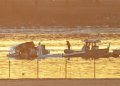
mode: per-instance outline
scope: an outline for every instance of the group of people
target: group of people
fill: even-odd
[[[85,44],[87,50],[88,49],[89,51],[90,47],[90,44],[92,43],[92,44],[91,47],[92,45],[91,49],[94,50],[92,49],[97,49],[98,47],[96,42],[90,42],[86,42],[86,46]]]
[[[87,50],[88,49],[89,51],[90,47],[91,42],[86,42],[85,46]],[[95,42],[93,43],[92,44],[92,49],[94,49],[98,48],[97,43]],[[70,50],[70,46],[71,46],[69,41],[65,41],[67,42],[66,46],[67,44],[68,50]]]

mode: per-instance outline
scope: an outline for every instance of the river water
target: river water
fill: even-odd
[[[65,48],[66,49],[67,48],[66,44],[66,40],[69,40],[72,46],[71,49],[80,51],[84,43],[80,40],[87,39],[97,39],[98,37],[98,33],[100,34],[101,38],[100,48],[106,48],[109,44],[110,41],[111,43],[110,51],[114,50],[115,49],[120,46],[119,44],[120,42],[119,40],[120,36],[119,31],[120,33],[120,28],[81,28],[83,27],[73,28],[56,27],[52,28],[51,27],[43,28],[41,27],[37,29],[0,29],[0,74],[0,78],[26,78],[65,78],[65,77],[70,78],[94,78],[94,61],[92,60],[85,60],[79,57],[80,58],[74,58],[74,57],[69,60],[66,60],[66,58],[62,58],[58,57],[59,58],[54,58],[48,57],[50,58],[43,59],[37,63],[37,59],[33,60],[22,60],[9,59],[6,55],[10,52],[8,52],[9,47],[23,42],[29,41],[33,41],[37,47],[38,42],[42,40],[42,44],[46,44],[46,48],[50,50],[51,54],[62,54]],[[96,67],[95,72],[96,78],[120,78],[120,68],[119,64],[120,60],[119,58],[116,58],[110,57],[110,60],[106,58],[103,58],[96,60],[95,65]],[[9,65],[9,60],[10,60],[10,64]],[[10,77],[9,75],[10,72]]]

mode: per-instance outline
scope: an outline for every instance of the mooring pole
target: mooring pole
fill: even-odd
[[[94,80],[96,78],[95,69],[95,57],[94,60]]]
[[[37,78],[39,78],[39,62],[37,58]]]
[[[9,80],[10,78],[10,58],[9,60]]]
[[[67,59],[65,57],[65,78],[67,78]]]

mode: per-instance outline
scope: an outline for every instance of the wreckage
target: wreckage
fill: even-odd
[[[17,59],[35,59],[39,56],[38,55],[39,48],[34,46],[36,45],[32,42],[26,42],[24,43],[18,44],[14,46],[10,47],[9,51],[9,55],[8,53],[7,57]],[[40,54],[45,55],[50,53],[50,51],[46,49],[45,50],[45,45],[43,45],[39,44],[41,45],[41,49],[42,53]]]

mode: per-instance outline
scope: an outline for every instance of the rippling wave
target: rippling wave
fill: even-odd
[[[35,30],[27,29],[9,29],[5,31],[4,29],[1,30],[0,35],[0,72],[0,78],[9,78],[9,60],[7,56],[5,56],[9,53],[8,51],[9,47],[20,43],[28,41],[33,41],[37,47],[39,41],[43,40],[42,44],[45,44],[47,49],[51,50],[51,54],[58,53],[58,54],[62,54],[64,49],[68,48],[67,47],[66,44],[66,40],[69,40],[72,46],[73,51],[74,50],[78,50],[79,51],[82,47],[84,43],[80,40],[86,39],[90,39],[92,38],[97,39],[98,37],[98,33],[99,33],[101,37],[101,41],[100,46],[102,48],[107,47],[109,44],[110,41],[111,43],[110,51],[111,50],[115,49],[120,46],[120,42],[119,38],[120,36],[119,31],[120,29],[118,28],[98,29],[100,30],[93,28],[82,29],[80,28],[70,28],[72,29],[67,28],[65,29],[33,29]],[[38,61],[38,66],[37,63],[37,59],[33,60],[18,60],[10,59],[10,78],[38,78],[36,77],[43,78],[65,78],[67,75],[67,78],[94,78],[94,61],[92,60],[85,60],[79,57],[80,58],[72,58],[69,60],[67,60],[67,66],[66,63],[66,59],[64,58],[51,58],[51,57]],[[108,60],[110,59],[102,59],[96,60],[96,78],[120,78],[120,69],[119,65],[120,59],[118,58],[116,58],[110,57],[111,61]]]

